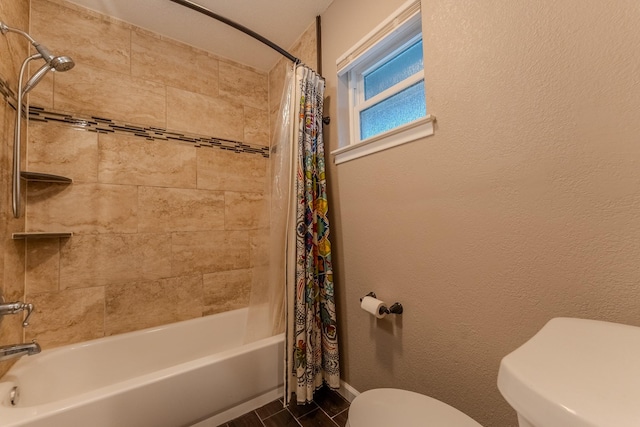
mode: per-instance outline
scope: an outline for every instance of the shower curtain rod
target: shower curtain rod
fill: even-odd
[[[208,16],[226,24],[250,36],[275,50],[290,60],[297,64],[303,62],[279,46],[257,33],[242,25],[215,13],[208,9],[189,0],[169,0],[178,4]]]

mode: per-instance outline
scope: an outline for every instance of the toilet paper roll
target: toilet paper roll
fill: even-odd
[[[374,298],[370,296],[364,296],[361,302],[361,308],[371,314],[378,318],[382,318],[386,316],[387,313],[383,311],[381,313],[381,308],[387,306],[384,302],[378,299]]]

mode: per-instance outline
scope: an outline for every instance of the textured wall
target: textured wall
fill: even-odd
[[[607,4],[590,0],[517,2],[496,0],[481,3],[437,0],[422,2],[428,111],[438,118],[435,136],[330,168],[333,197],[333,213],[344,379],[360,391],[383,386],[399,387],[428,394],[456,406],[488,427],[515,426],[515,415],[495,387],[500,359],[527,339],[549,319],[556,316],[576,316],[640,325],[638,302],[640,279],[640,146],[637,139],[640,134],[640,34],[637,30],[640,8],[635,0]],[[335,118],[335,60],[395,9],[402,1],[371,4],[362,0],[335,0],[323,17],[324,73],[328,80],[330,114]],[[358,297],[371,290],[387,301],[402,301],[406,310],[400,319],[376,321],[358,309]],[[328,136],[332,150],[339,147],[333,120]]]

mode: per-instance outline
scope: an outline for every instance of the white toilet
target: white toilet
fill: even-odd
[[[520,427],[640,427],[640,327],[598,321],[570,318],[556,318],[548,322],[536,335],[502,360],[498,376],[498,388],[510,405],[516,410]],[[347,427],[483,427],[467,415],[444,403],[424,395],[398,389],[374,389],[364,392],[355,398],[349,410]]]

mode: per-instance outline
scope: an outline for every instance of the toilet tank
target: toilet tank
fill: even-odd
[[[571,318],[556,318],[551,320],[535,335],[520,347],[502,359],[498,376],[498,387],[503,396],[518,414],[521,426],[548,427],[640,427],[640,327],[590,320]]]

